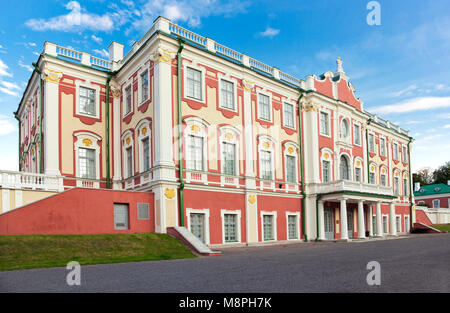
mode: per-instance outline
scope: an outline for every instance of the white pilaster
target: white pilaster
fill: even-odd
[[[365,229],[364,210],[363,202],[364,201],[360,200],[358,202],[358,238],[365,238],[365,234],[366,230]]]
[[[376,236],[378,237],[382,237],[383,235],[382,219],[381,210],[381,202],[377,202],[376,205],[376,228],[377,226],[376,232]]]
[[[324,221],[324,203],[323,201],[319,201],[318,204],[318,213],[319,231],[319,240],[325,240]]]
[[[341,235],[341,239],[346,240],[348,239],[348,232],[347,213],[346,200],[345,198],[340,200],[340,215]]]
[[[113,95],[113,135],[112,142],[114,143],[113,156],[114,161],[113,178],[113,189],[121,189],[122,186],[121,183],[117,183],[122,179],[121,164],[122,160],[121,159],[121,142],[120,137],[121,139],[120,128],[121,119],[120,112],[120,87],[112,87]]]
[[[246,189],[256,189],[255,177],[254,164],[254,153],[253,149],[254,141],[253,131],[252,114],[251,91],[253,87],[253,83],[245,81],[243,101],[244,119],[244,127],[245,149],[245,160],[246,168],[245,172],[246,180]]]
[[[395,207],[394,203],[390,203],[390,209],[389,213],[390,221],[390,235],[396,236],[397,234],[396,224]]]

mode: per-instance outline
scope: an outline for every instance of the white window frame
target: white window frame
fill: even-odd
[[[219,86],[218,84],[219,92],[219,97],[218,101],[219,105],[219,108],[233,112],[237,113],[238,111],[238,105],[237,88],[237,84],[238,86],[237,80],[228,76],[224,76],[224,75],[219,73],[218,76],[218,80]],[[231,109],[224,106],[222,102],[222,81],[225,81],[233,84],[233,93],[234,109]]]
[[[389,215],[385,214],[382,214],[382,220],[383,234],[389,234],[390,222]],[[386,224],[384,224],[384,220],[386,217]],[[384,226],[386,225],[386,232]]]
[[[271,93],[263,91],[258,91],[257,94],[257,104],[256,102],[258,115],[257,117],[258,119],[263,121],[272,123],[273,121],[273,112],[272,97]],[[260,103],[260,99],[261,95],[266,96],[269,98],[269,111],[270,119],[268,120],[264,118],[261,117]]]
[[[150,70],[149,65],[146,65],[138,74],[138,106],[142,105],[142,104],[150,99],[151,89],[151,83]],[[147,72],[148,78],[148,87],[147,85],[148,91],[148,97],[147,99],[143,99],[142,96],[142,75],[146,72]]]
[[[122,163],[123,175],[124,179],[128,179],[131,177],[133,177],[135,172],[134,167],[135,159],[134,142],[132,132],[128,130],[122,135],[121,139],[123,143],[122,146],[122,155],[123,165]],[[127,153],[127,148],[128,148],[131,147],[132,155],[132,167],[131,171],[132,175],[128,177],[129,168],[128,170]],[[125,143],[127,138],[130,138],[130,142],[129,144]]]
[[[100,93],[101,89],[99,85],[95,84],[92,84],[91,81],[87,80],[84,82],[76,79],[75,83],[76,91],[75,89],[76,113],[78,115],[93,118],[99,119],[100,117]],[[95,91],[95,115],[88,114],[80,112],[80,87],[90,89]]]
[[[395,219],[396,229],[397,233],[402,233],[402,227],[401,229],[402,223],[402,219],[401,214],[397,214],[395,215]],[[400,229],[399,227],[400,225]]]
[[[403,163],[407,163],[408,162],[407,158],[408,158],[407,154],[408,154],[407,148],[406,146],[402,144],[402,161]]]
[[[344,152],[339,155],[339,161],[338,159],[339,165],[338,167],[339,171],[339,180],[344,180],[341,176],[341,160],[342,156],[345,156],[347,158],[348,164],[348,171],[349,171],[347,180],[352,181],[353,181],[353,165],[352,167],[353,162],[352,157],[346,153]]]
[[[78,132],[74,134],[77,140],[74,145],[75,155],[75,166],[76,164],[75,173],[77,178],[77,187],[83,187],[82,179],[80,175],[79,158],[79,149],[82,148],[92,149],[95,150],[95,167],[96,175],[95,180],[100,180],[100,154],[101,148],[98,144],[99,139],[101,142],[101,137],[88,132]],[[100,182],[96,181],[92,183],[94,188],[99,188],[99,183]],[[86,139],[91,141],[91,145],[88,145],[84,142]]]
[[[386,155],[387,145],[387,141],[386,137],[380,135],[379,138],[379,144],[380,156],[386,157],[387,153]],[[382,145],[382,140],[384,141],[384,145]]]
[[[358,157],[356,157],[354,161],[354,181],[362,183],[364,182],[363,169],[363,164],[364,164],[362,159]],[[359,169],[360,171],[360,179],[359,182],[356,178],[356,169]],[[359,160],[360,164],[358,167],[357,163]]]
[[[399,148],[398,143],[393,143],[392,147],[393,151],[393,157],[392,155],[393,160],[399,161],[398,148],[398,146]]]
[[[184,98],[188,99],[205,104],[206,102],[206,69],[203,67],[198,65],[196,61],[190,62],[184,59],[183,64],[184,73],[183,82],[183,92]],[[201,95],[202,99],[198,99],[188,96],[187,83],[187,74],[188,68],[190,68],[201,72]]]
[[[283,117],[283,126],[290,129],[296,130],[296,108],[295,104],[292,103],[287,101],[283,101],[283,109],[282,107],[283,113],[282,111]],[[288,105],[292,107],[292,114],[293,126],[290,126],[286,124],[286,119],[287,121],[285,114],[285,106]]]
[[[230,245],[231,244],[237,244],[242,242],[241,231],[241,210],[230,210],[223,209],[221,212],[222,233],[222,244]],[[238,240],[231,242],[226,242],[225,239],[225,221],[224,216],[225,214],[236,215],[236,239]]]
[[[377,173],[377,165],[374,163],[370,163],[369,166],[369,172],[368,183],[371,184],[376,185],[378,184]],[[370,181],[370,174],[373,174],[373,176],[375,179],[375,180],[372,184]],[[371,169],[373,168],[374,170]]]
[[[262,211],[260,212],[261,228],[261,241],[264,242],[274,242],[278,240],[277,231],[277,212],[275,211]],[[272,230],[273,228],[273,237],[274,239],[269,240],[265,240],[264,237],[264,221],[263,216],[265,216],[266,215],[273,216],[273,225]]]
[[[271,137],[265,136],[260,136],[259,139],[258,151],[259,171],[259,178],[263,180],[268,180],[263,178],[262,167],[261,151],[266,151],[271,153],[271,172],[272,176],[271,181],[275,181],[276,176],[275,169],[275,147],[276,145],[274,141]],[[269,142],[270,145],[269,148],[264,147],[264,142]]]
[[[185,152],[186,170],[198,173],[196,175],[192,176],[193,173],[187,173],[186,178],[186,182],[188,183],[192,180],[199,180],[192,178],[198,176],[199,170],[190,169],[187,167],[189,158],[191,153],[191,150],[188,143],[189,137],[191,135],[201,137],[203,138],[203,172],[199,175],[201,175],[200,181],[207,184],[207,180],[208,162],[207,158],[208,144],[208,138],[206,130],[208,129],[209,125],[206,121],[198,117],[189,117],[184,119],[186,126],[184,133],[184,139],[186,144],[186,148]],[[192,128],[197,128],[197,126],[199,130],[196,134]]]
[[[328,110],[320,109],[319,112],[319,134],[326,137],[331,138],[331,112]],[[329,134],[325,133],[322,132],[321,121],[321,116],[322,114],[326,114],[327,115],[328,133]]]
[[[438,199],[433,199],[432,202],[432,207],[435,208],[440,208],[440,200]],[[437,206],[435,206],[435,203],[437,203]]]
[[[339,124],[339,130],[340,138],[345,139],[343,140],[348,140],[351,136],[350,137],[352,129],[351,126],[350,118],[345,116],[342,116],[342,118]],[[347,134],[345,137],[342,131],[342,128],[344,124],[344,120],[346,122],[347,126]]]
[[[299,146],[296,144],[292,142],[288,142],[284,143],[284,172],[286,180],[286,184],[297,184],[299,179],[298,174],[298,162],[299,164],[298,158]],[[287,156],[294,157],[294,162],[295,166],[294,171],[294,182],[288,182],[287,179]],[[293,149],[293,153],[289,153],[289,148]]]
[[[143,142],[147,137],[149,140],[149,162],[150,162],[148,166],[150,171],[152,164],[152,148],[151,133],[150,124],[148,120],[144,120],[144,121],[139,122],[136,128],[139,132],[138,140],[139,160],[139,173],[143,173],[144,171],[144,151]],[[143,135],[143,131],[142,130],[147,127],[147,131],[145,135]]]
[[[288,212],[290,211],[286,212],[286,239],[289,241],[296,241],[300,240],[300,212]],[[296,224],[297,238],[293,239],[290,239],[289,236],[289,216],[295,216],[296,220]]]
[[[361,123],[354,121],[353,122],[353,129],[352,127],[353,133],[352,132],[353,138],[353,144],[360,147],[362,146],[362,128]],[[355,137],[355,127],[358,127],[359,129],[358,133],[359,135],[359,143],[356,142]]]
[[[322,180],[321,178],[322,183],[327,183],[324,181],[323,172],[323,163],[324,161],[328,161],[330,164],[330,169],[329,167],[330,175],[330,180],[327,182],[330,182],[334,180],[333,174],[333,170],[334,166],[333,161],[334,157],[333,156],[333,152],[330,150],[332,149],[324,148],[321,151],[321,174]],[[325,159],[324,154],[327,153],[329,154],[329,159]]]
[[[205,237],[205,244],[208,245],[210,244],[210,232],[209,228],[210,214],[210,210],[208,209],[200,209],[186,208],[187,220],[187,228],[191,231],[190,215],[193,214],[204,214],[204,219],[205,223],[204,227]]]
[[[123,117],[125,117],[130,114],[132,114],[134,109],[133,93],[133,85],[131,81],[123,86],[122,94],[123,98],[123,105],[122,109],[123,113]],[[130,111],[128,112],[126,112],[127,104],[127,96],[126,91],[129,87],[130,88],[131,96],[131,102]]]
[[[375,153],[376,151],[375,134],[373,132],[369,132],[368,135],[368,141],[367,146],[368,144],[367,150],[368,148],[369,153]],[[371,142],[373,142],[372,149],[370,149],[371,145]],[[373,140],[369,139],[372,137]]]

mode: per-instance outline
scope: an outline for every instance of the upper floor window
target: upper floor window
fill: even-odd
[[[341,131],[342,137],[347,138],[349,134],[349,124],[347,120],[348,119],[343,119],[341,123]]]
[[[404,163],[408,162],[407,154],[407,150],[406,146],[402,146],[402,155],[403,161]]]
[[[362,177],[361,174],[361,169],[360,167],[356,167],[355,170],[355,179],[357,182],[361,182]]]
[[[202,171],[204,170],[203,165],[203,140],[204,138],[199,136],[189,135],[188,138],[188,152],[189,150],[188,156],[187,165],[189,169]]]
[[[320,112],[320,134],[323,135],[329,136],[330,134],[330,127],[329,118],[329,114],[325,112]]]
[[[131,85],[125,89],[125,115],[126,115],[132,111],[132,98]]]
[[[221,85],[221,93],[220,106],[227,109],[232,110],[236,110],[235,106],[235,102],[234,97],[235,99],[234,92],[234,83],[222,79],[221,81],[220,79]]]
[[[287,182],[294,183],[296,182],[296,158],[293,156],[286,155],[286,178]]]
[[[142,168],[144,172],[149,170],[150,168],[150,148],[149,137],[145,137],[142,141],[142,145],[143,161],[143,168]]]
[[[386,186],[387,181],[386,178],[386,174],[382,173],[380,177],[381,183],[382,186]]]
[[[95,116],[96,114],[96,106],[95,102],[96,96],[96,91],[93,89],[88,88],[80,86],[79,91],[79,112],[83,114],[91,115]]]
[[[403,179],[403,195],[406,196],[408,195],[408,181],[405,177],[405,179]]]
[[[202,72],[188,67],[187,70],[187,96],[198,100],[202,100]]]
[[[272,155],[270,151],[266,151],[262,150],[260,151],[261,165],[261,170],[262,178],[266,180],[271,180],[272,178]]]
[[[349,173],[349,165],[348,160],[346,156],[342,155],[340,159],[340,176],[341,180],[348,180],[350,176]]]
[[[354,143],[357,145],[361,145],[361,135],[360,126],[355,124],[354,125]]]
[[[266,95],[260,94],[259,93],[258,108],[258,118],[269,121],[271,120],[270,103],[270,97]]]
[[[373,134],[369,134],[368,139],[368,146],[369,152],[374,153],[375,151],[375,139]]]
[[[394,160],[398,160],[399,159],[398,156],[398,145],[399,144],[395,143],[393,145],[393,158]]]
[[[146,71],[140,75],[141,77],[141,102],[143,102],[149,99],[149,79],[148,70],[144,70]]]
[[[385,138],[381,137],[380,138],[380,155],[382,156],[386,156],[386,142]]]
[[[399,195],[399,179],[398,177],[394,177],[394,195]]]
[[[80,178],[96,179],[96,163],[95,150],[93,149],[83,148],[79,148],[78,153]]]
[[[224,161],[223,168],[223,173],[226,174],[231,175],[235,175],[236,173],[236,157],[235,159],[236,153],[236,145],[232,143],[223,142],[222,146],[223,152],[223,163]]]
[[[295,128],[294,111],[294,107],[292,104],[288,103],[284,103],[284,125],[290,128]]]
[[[126,149],[126,153],[127,171],[127,177],[129,177],[133,176],[133,159],[132,146],[131,146],[127,148]]]
[[[330,165],[330,161],[324,161],[326,160],[322,161],[322,180],[325,184],[325,182],[329,182],[331,179]]]

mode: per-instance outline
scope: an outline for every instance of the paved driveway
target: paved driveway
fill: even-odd
[[[63,268],[38,269],[18,271],[0,272],[0,292],[203,292],[207,293],[216,292],[232,293],[237,292],[450,292],[450,234],[426,234],[409,236],[405,238],[379,241],[342,243],[306,243],[272,246],[224,249],[222,256],[180,260],[142,262],[85,266],[81,266],[81,286],[67,286],[66,281],[67,270]],[[369,261],[378,261],[381,266],[381,286],[369,286],[366,282],[366,277],[369,272],[366,267]]]

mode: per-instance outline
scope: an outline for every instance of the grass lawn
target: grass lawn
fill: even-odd
[[[81,265],[137,261],[191,258],[196,257],[189,249],[176,239],[166,234],[146,233],[144,234],[66,235],[37,235],[15,236],[0,236],[0,271],[22,269],[66,266],[69,261],[78,261]]]
[[[432,227],[437,229],[441,231],[443,231],[450,232],[450,224],[438,224],[434,225],[431,225]]]

